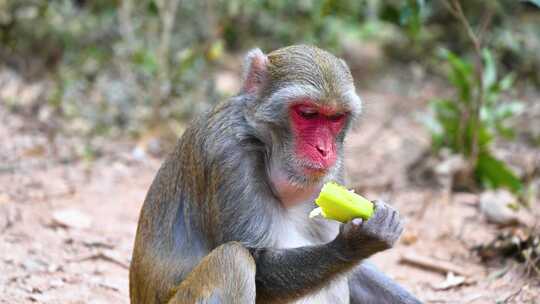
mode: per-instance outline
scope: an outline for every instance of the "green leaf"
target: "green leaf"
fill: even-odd
[[[137,65],[139,67],[145,72],[149,74],[154,74],[157,72],[158,68],[157,58],[155,56],[152,52],[144,50],[141,50],[134,53],[132,59],[133,57],[133,63]]]
[[[511,125],[507,123],[509,118],[513,117],[522,113],[525,109],[524,103],[517,101],[512,102],[502,103],[493,110],[493,115],[494,117],[492,123],[497,133],[498,134],[508,139],[514,138],[514,131]]]
[[[477,144],[480,150],[487,148],[494,138],[494,134],[484,125],[486,124],[480,123],[482,124],[478,127],[477,140]],[[468,142],[470,142],[472,147],[472,124],[471,126],[470,133],[467,133],[470,137]]]
[[[444,50],[443,54],[449,63],[451,67],[451,71],[448,77],[454,86],[458,89],[461,101],[466,103],[470,103],[472,95],[471,92],[471,88],[474,84],[473,69],[471,64],[463,60],[458,56],[448,50]]]
[[[501,91],[505,91],[511,88],[515,80],[515,74],[511,73],[508,73],[504,78],[499,81],[499,86]]]
[[[432,133],[432,139],[435,141],[436,147],[446,146],[456,152],[461,151],[459,135],[459,126],[461,117],[457,102],[450,100],[433,100],[430,105],[434,113],[437,122],[442,130],[437,133]]]
[[[502,103],[494,109],[495,117],[495,118],[499,120],[504,120],[509,118],[520,114],[524,112],[525,108],[525,106],[522,102],[518,101],[514,101],[510,102]]]
[[[482,151],[478,156],[477,164],[475,170],[475,174],[478,180],[485,186],[489,188],[498,188],[503,187],[508,189],[515,193],[519,192],[523,189],[523,185],[513,171],[505,164],[491,155],[488,151]]]
[[[149,13],[154,16],[158,16],[159,12],[159,10],[157,4],[156,5],[155,1],[149,1],[146,8],[148,13]]]
[[[495,84],[496,84],[497,78],[496,64],[493,57],[491,53],[488,49],[483,49],[482,51],[482,55],[484,63],[483,80],[483,86],[484,90],[488,90],[490,88]]]

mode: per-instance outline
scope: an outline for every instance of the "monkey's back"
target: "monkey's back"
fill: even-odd
[[[186,276],[196,263],[209,252],[200,231],[194,228],[195,223],[185,214],[191,212],[189,199],[195,201],[198,196],[204,195],[205,188],[205,171],[201,169],[205,164],[200,160],[202,143],[196,139],[200,134],[202,121],[207,120],[207,114],[196,120],[184,133],[157,173],[145,198],[140,214],[130,269],[130,293],[131,303],[164,303],[172,296],[171,292],[178,283]]]

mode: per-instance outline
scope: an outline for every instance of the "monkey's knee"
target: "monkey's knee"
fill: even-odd
[[[255,262],[251,254],[244,246],[237,242],[229,242],[218,247],[211,252],[209,256],[216,270],[219,269],[221,279],[222,291],[222,300],[226,302],[231,301],[231,303],[255,303],[255,275],[256,271]]]
[[[218,247],[210,253],[210,257],[215,268],[220,270],[222,278],[222,281],[226,288],[227,291],[242,290],[247,296],[251,295],[255,296],[255,273],[256,271],[255,262],[251,254],[244,246],[237,242],[229,242]]]
[[[189,302],[200,303],[255,303],[255,261],[247,249],[238,242],[229,242],[216,248],[207,255],[182,283],[177,290],[175,297],[170,303],[185,303]],[[188,299],[196,299],[194,302]]]
[[[230,242],[220,246],[213,250],[210,254],[215,261],[218,267],[230,271],[230,275],[246,278],[252,278],[254,281],[255,275],[255,262],[251,254],[244,246],[237,242]]]

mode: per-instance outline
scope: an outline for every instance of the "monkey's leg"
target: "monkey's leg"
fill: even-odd
[[[205,257],[201,261],[178,287],[168,304],[187,303],[222,303],[231,304],[235,303],[248,304],[255,303],[255,263],[249,251],[239,243],[235,242],[230,242],[216,248]]]
[[[368,261],[364,261],[354,269],[349,278],[350,298],[350,304],[357,304],[419,304],[421,302],[411,294],[377,269],[373,264]]]

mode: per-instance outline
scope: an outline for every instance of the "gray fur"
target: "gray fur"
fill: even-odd
[[[269,175],[273,165],[285,170],[291,183],[305,187],[333,180],[343,183],[343,143],[346,133],[360,113],[361,101],[355,92],[350,72],[341,60],[322,50],[307,46],[294,46],[270,53],[267,58],[259,49],[252,50],[246,57],[245,81],[255,80],[259,88],[242,91],[239,95],[219,104],[213,109],[195,120],[182,136],[175,149],[161,167],[148,193],[141,213],[130,274],[130,292],[132,303],[166,303],[176,289],[176,296],[181,292],[177,287],[205,257],[213,254],[218,246],[232,242],[239,242],[250,250],[257,266],[257,301],[286,303],[306,296],[320,294],[322,298],[333,298],[329,293],[347,295],[349,290],[342,277],[361,259],[370,255],[356,252],[358,257],[349,256],[343,251],[352,252],[342,241],[349,236],[334,240],[339,226],[334,222],[323,220],[308,220],[307,214],[315,205],[309,201],[293,209],[284,209],[269,180]],[[334,167],[326,176],[319,178],[307,178],[295,170],[302,163],[293,154],[293,141],[286,111],[291,102],[307,97],[327,105],[337,106],[350,113],[346,126],[337,138],[338,160]],[[221,297],[222,292],[216,287],[216,293],[210,298],[210,302]],[[259,62],[265,62],[269,66],[261,68]],[[256,67],[252,66],[255,59],[259,61]],[[386,220],[388,225],[397,223]]]
[[[418,304],[422,303],[408,292],[378,270],[372,263],[365,261],[356,267],[355,271],[351,273],[349,280],[349,284],[351,295],[351,304],[391,304],[395,303],[412,304]]]

